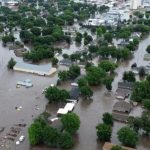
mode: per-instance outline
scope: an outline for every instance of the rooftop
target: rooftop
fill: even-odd
[[[103,150],[111,150],[112,147],[116,145],[108,142],[105,142],[104,147],[103,145]],[[136,150],[136,149],[128,147],[121,146],[123,147],[121,148],[124,148],[126,150]]]
[[[124,112],[127,113],[125,112],[129,113],[131,111],[132,107],[132,106],[129,102],[125,101],[118,101],[118,103],[117,101],[113,107],[113,111],[122,112]]]

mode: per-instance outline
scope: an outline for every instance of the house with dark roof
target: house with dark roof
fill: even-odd
[[[78,86],[78,80],[84,77],[86,75],[81,75],[76,78],[75,79],[71,84],[73,86]]]
[[[127,89],[132,90],[134,83],[130,82],[118,82],[118,88]]]
[[[75,100],[79,100],[79,88],[78,87],[72,86],[72,87],[69,93],[70,94],[70,98]]]

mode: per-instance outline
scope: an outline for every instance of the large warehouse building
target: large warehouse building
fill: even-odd
[[[18,71],[30,73],[44,76],[48,76],[56,72],[56,68],[53,68],[50,64],[42,65],[37,65],[25,63],[21,62],[23,63],[16,63],[16,64],[13,69],[13,70]]]

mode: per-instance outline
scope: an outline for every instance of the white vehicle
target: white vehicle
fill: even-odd
[[[23,142],[25,138],[24,134],[23,136],[22,134],[19,139],[20,142]]]
[[[19,81],[15,84],[18,86],[18,85],[23,86],[27,87],[25,88],[33,87],[33,84],[32,84],[30,79],[27,79],[23,81]]]
[[[20,143],[20,141],[16,141],[16,145],[19,145]]]

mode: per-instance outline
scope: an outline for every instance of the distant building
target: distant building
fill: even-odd
[[[130,10],[131,8],[131,10],[135,10],[138,9],[139,5],[139,1],[137,0],[131,0]]]

